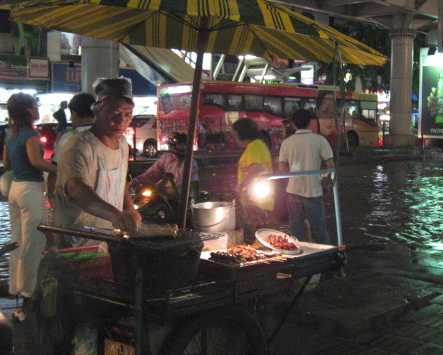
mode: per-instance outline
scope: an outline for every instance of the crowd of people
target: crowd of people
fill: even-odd
[[[44,160],[38,134],[32,126],[39,118],[37,103],[32,96],[21,93],[12,95],[7,102],[10,124],[3,154],[4,169],[13,171],[13,180],[8,198],[11,220],[11,240],[20,246],[10,254],[9,280],[9,294],[23,297],[23,308],[14,314],[21,320],[26,316],[26,306],[35,291],[39,264],[44,250],[53,247],[76,247],[99,242],[88,239],[66,236],[55,240],[36,229],[38,224],[47,223],[46,202],[47,197],[53,208],[54,224],[62,228],[82,227],[115,228],[135,233],[142,222],[142,217],[135,207],[129,193],[129,185],[136,183],[156,184],[166,173],[172,173],[180,190],[182,184],[183,168],[187,136],[183,134],[176,134],[171,137],[171,152],[163,155],[146,171],[131,182],[127,183],[129,148],[124,136],[125,131],[131,122],[134,105],[131,82],[125,78],[113,79],[100,78],[94,85],[95,96],[84,93],[75,95],[66,106],[69,110],[74,130],[59,136],[51,163]],[[239,225],[244,229],[245,243],[252,244],[254,240],[254,232],[260,227],[270,227],[274,206],[273,184],[267,180],[269,193],[255,199],[252,187],[265,176],[274,174],[271,151],[263,140],[257,123],[250,118],[240,118],[233,125],[237,143],[244,150],[238,162],[237,184],[238,216]],[[278,162],[279,172],[299,172],[320,169],[324,162],[328,168],[334,166],[333,153],[327,139],[310,131],[311,112],[300,108],[284,121],[286,129],[286,137],[281,146]],[[302,241],[309,228],[316,243],[329,244],[330,238],[327,231],[322,195],[321,177],[317,175],[290,176],[287,187],[289,226],[289,233]],[[198,166],[195,159],[192,163],[191,180],[198,182]],[[45,187],[44,172],[48,172],[48,183]],[[63,119],[60,119],[60,132],[63,132]],[[100,248],[106,251],[106,243],[101,243]],[[66,103],[62,103],[59,111],[64,109]]]

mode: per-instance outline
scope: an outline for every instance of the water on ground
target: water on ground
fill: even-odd
[[[370,245],[382,243],[402,243],[422,248],[443,248],[443,165],[441,160],[401,160],[397,161],[354,163],[341,162],[338,167],[338,191],[343,242],[347,245]],[[218,192],[233,190],[236,180],[236,164],[222,166],[200,166],[200,187],[205,190]],[[282,230],[287,228],[285,193],[286,180],[280,180],[277,184],[276,215]],[[332,190],[324,195],[329,230],[333,241],[337,244],[336,214]],[[3,198],[0,202],[0,245],[8,244],[10,235],[9,215],[7,202]],[[0,257],[0,284],[7,279],[7,255]]]

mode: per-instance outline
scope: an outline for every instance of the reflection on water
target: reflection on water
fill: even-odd
[[[377,163],[372,161],[365,164],[351,164],[345,161],[340,163],[338,168],[339,188],[343,238],[345,245],[359,245],[383,243],[406,243],[421,247],[435,247],[437,242],[443,248],[443,182],[443,168],[440,161],[432,160],[427,161],[408,160]],[[234,167],[222,170],[229,176],[222,174],[220,167],[204,167],[200,169],[201,186],[210,191],[227,185],[232,189],[236,176]],[[328,225],[333,241],[337,240],[334,203],[332,191],[325,195],[325,203],[328,220]],[[281,181],[276,204],[285,210],[285,182]],[[281,220],[282,230],[287,227],[285,215],[283,212]],[[214,183],[212,179],[217,179],[219,183]]]
[[[384,243],[405,243],[426,248],[443,248],[443,167],[440,160],[416,161],[408,160],[378,163],[354,164],[341,161],[338,170],[343,238],[345,245],[358,245]],[[235,188],[236,176],[236,165],[230,166],[202,166],[199,170],[201,188],[208,191],[227,191]],[[9,219],[7,202],[0,200],[0,246],[9,242]],[[328,228],[334,241],[336,237],[333,197],[332,192],[324,196],[328,222]],[[283,212],[278,215],[283,230],[287,227],[285,216],[285,182],[280,180],[276,204]],[[7,260],[5,256],[0,258],[0,283],[7,275]]]
[[[441,161],[398,161],[379,164],[373,164],[349,166],[341,166],[339,172],[340,196],[345,244],[370,244],[384,242],[400,242],[423,247],[432,247],[433,243],[443,243],[442,225],[443,217],[443,211],[441,207],[443,200],[443,178]]]
[[[4,245],[10,241],[10,230],[9,213],[8,204],[3,198],[0,202],[0,246]],[[0,285],[5,279],[9,278],[7,272],[8,268],[7,255],[3,256],[0,256]]]

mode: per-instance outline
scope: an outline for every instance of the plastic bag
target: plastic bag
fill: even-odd
[[[89,324],[82,324],[77,327],[75,336],[73,340],[74,348],[74,355],[97,355],[97,329],[93,326]]]
[[[4,197],[8,197],[10,188],[12,182],[13,176],[13,172],[12,170],[8,170],[3,173],[0,178],[0,192]]]

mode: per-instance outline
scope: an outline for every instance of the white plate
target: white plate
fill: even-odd
[[[293,255],[300,254],[302,250],[298,241],[295,237],[291,236],[279,231],[271,229],[260,229],[256,231],[255,235],[259,242],[265,246],[280,253],[289,255]],[[286,250],[278,248],[270,244],[267,240],[268,235],[278,235],[284,238],[289,242],[293,243],[299,248],[296,250]]]

